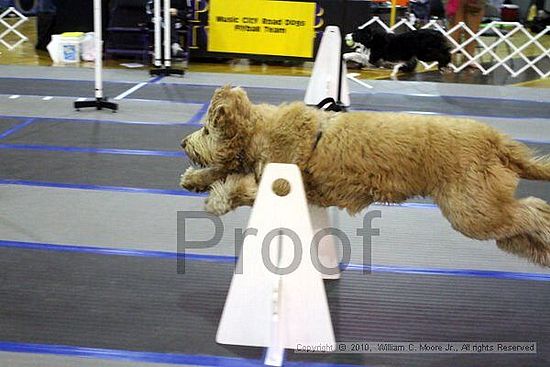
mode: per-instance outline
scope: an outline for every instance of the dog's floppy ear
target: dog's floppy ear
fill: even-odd
[[[246,93],[242,88],[227,85],[216,90],[212,99],[208,115],[208,121],[213,128],[221,130],[227,136],[232,137],[242,128],[249,123],[251,112],[251,103]]]
[[[363,45],[368,48],[374,36],[373,34],[373,30],[369,27],[364,27],[366,28],[359,29],[355,32],[354,33],[353,37],[354,37],[355,42],[361,43]]]

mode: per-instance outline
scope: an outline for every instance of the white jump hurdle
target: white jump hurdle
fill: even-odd
[[[321,221],[312,225],[300,171],[296,165],[286,164],[268,164],[264,170],[247,229],[256,230],[256,234],[245,237],[238,263],[229,291],[217,333],[216,342],[223,344],[263,347],[268,347],[264,364],[281,367],[285,349],[296,349],[299,345],[336,344],[321,272],[315,266],[310,256],[314,233],[313,227],[325,226],[328,222],[328,218],[323,219],[323,210],[315,212],[313,217]],[[285,179],[290,185],[290,192],[285,196],[279,196],[271,189],[276,179]],[[328,251],[319,249],[326,257],[321,262],[337,264],[336,250],[328,243]]]

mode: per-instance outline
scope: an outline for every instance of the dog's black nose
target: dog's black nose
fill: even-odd
[[[180,144],[183,149],[185,149],[187,143],[187,139],[182,139],[181,143]]]

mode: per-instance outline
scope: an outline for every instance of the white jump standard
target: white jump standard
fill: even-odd
[[[184,75],[184,70],[180,69],[176,69],[172,67],[171,58],[171,16],[170,12],[171,4],[170,0],[164,0],[163,16],[161,18],[161,0],[154,0],[154,16],[153,20],[154,24],[154,67],[156,68],[150,70],[150,75],[164,76],[175,75]],[[164,19],[164,48],[163,46],[164,55],[162,55],[161,48],[161,37],[162,39],[161,26]]]
[[[112,110],[114,112],[118,110],[118,104],[112,102],[108,102],[106,98],[103,95],[103,89],[102,68],[103,64],[102,59],[103,54],[102,35],[102,7],[101,0],[94,0],[94,32],[95,36],[94,40],[95,44],[95,100],[75,101],[74,104],[74,108],[78,110],[81,108],[96,108],[97,110],[108,109]]]

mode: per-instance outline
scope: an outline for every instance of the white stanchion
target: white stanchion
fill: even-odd
[[[157,68],[162,66],[161,41],[161,25],[162,21],[161,12],[161,0],[154,0],[154,15],[153,19],[154,25],[154,64]]]
[[[102,33],[102,7],[101,0],[94,0],[94,35],[95,33],[94,45],[96,53],[95,62],[95,95],[96,99],[103,99],[103,80],[102,76],[103,60],[103,51],[102,44],[103,46]]]
[[[184,70],[172,68],[171,55],[172,50],[171,45],[171,15],[170,11],[171,7],[171,0],[164,0],[162,10],[161,7],[161,0],[154,0],[154,67],[156,68],[150,70],[150,74],[158,76],[183,75]],[[164,28],[162,32],[161,28],[161,24],[164,24]]]
[[[334,334],[322,277],[311,261],[311,248],[313,236],[313,230],[300,171],[297,166],[286,164],[269,164],[265,168],[251,215],[241,254],[229,291],[215,340],[222,344],[268,347],[265,364],[278,366],[282,364],[284,349],[295,349],[299,345],[335,344]],[[279,196],[273,192],[272,185],[276,179],[284,179],[290,184],[291,190],[287,196]]]
[[[171,1],[169,0],[164,0],[164,20],[165,24],[164,29],[164,66],[168,69],[171,65],[171,13],[170,15]]]
[[[102,76],[103,60],[102,22],[102,0],[94,0],[94,32],[95,40],[94,38],[95,58],[95,100],[90,101],[84,100],[85,101],[78,100],[74,102],[74,108],[78,110],[81,108],[96,108],[97,110],[108,109],[112,110],[114,112],[118,110],[118,104],[107,101],[103,94],[103,80]]]
[[[318,50],[313,69],[312,75],[309,81],[304,100],[307,105],[316,105],[329,96],[344,106],[350,106],[349,88],[346,77],[347,69],[345,64],[341,57],[341,53],[336,51],[341,49],[342,39],[339,27],[335,26],[327,26],[325,30]],[[338,89],[339,85],[341,90],[340,95],[340,101],[338,101]],[[340,77],[341,81],[337,81]]]

